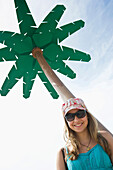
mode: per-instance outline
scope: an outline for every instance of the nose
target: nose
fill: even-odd
[[[75,114],[74,122],[75,120],[75,122],[79,120],[79,119]]]

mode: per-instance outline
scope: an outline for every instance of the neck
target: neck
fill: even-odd
[[[89,135],[88,128],[86,131],[79,133],[76,134],[77,137],[80,143],[88,144],[90,137],[90,133]]]

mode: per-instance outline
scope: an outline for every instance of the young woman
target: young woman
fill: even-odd
[[[62,108],[65,124],[65,132],[64,134],[66,142],[66,146],[59,151],[57,157],[57,170],[67,170],[65,169],[72,170],[99,170],[97,169],[104,170],[112,170],[113,168],[113,139],[112,135],[105,131],[98,131],[97,121],[96,120],[87,109],[82,99],[76,98],[71,98],[64,103]]]

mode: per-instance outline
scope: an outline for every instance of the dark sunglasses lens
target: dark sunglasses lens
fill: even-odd
[[[84,110],[78,110],[80,111],[76,112],[76,114],[78,118],[82,118],[86,116],[86,111]]]
[[[75,114],[78,118],[82,118],[86,116],[86,111],[84,110],[80,110],[75,113],[67,113],[65,117],[66,120],[70,122],[74,120],[75,116]]]
[[[68,113],[65,117],[68,122],[69,120],[69,122],[74,120],[75,116],[74,114]]]

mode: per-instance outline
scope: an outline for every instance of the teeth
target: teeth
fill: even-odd
[[[82,123],[80,124],[75,125],[76,127],[77,125],[77,127],[82,125]]]

